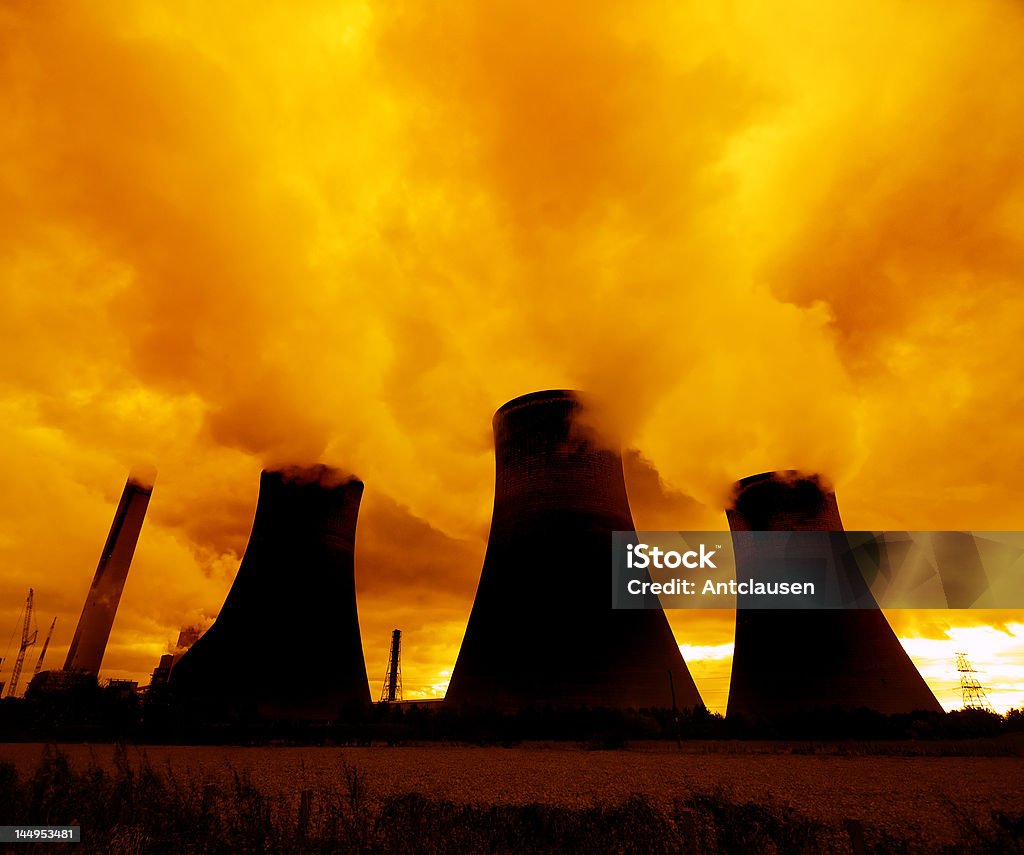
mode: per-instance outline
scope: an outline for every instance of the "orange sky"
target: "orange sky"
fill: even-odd
[[[5,644],[29,585],[35,587],[41,629],[60,616],[48,661],[62,662],[127,470],[140,463],[158,467],[157,486],[104,664],[106,674],[144,679],[182,625],[211,618],[221,604],[246,541],[262,465],[323,460],[365,479],[357,556],[360,620],[373,693],[379,693],[391,627],[404,628],[406,693],[443,691],[471,605],[486,538],[493,482],[490,415],[503,401],[537,388],[574,387],[594,392],[626,448],[630,494],[639,528],[724,528],[722,507],[733,479],[771,468],[817,469],[834,481],[849,529],[1020,529],[1024,503],[1020,340],[1024,331],[1024,10],[1017,2],[925,3],[499,3],[477,4],[249,3],[0,3],[0,347],[0,644]],[[1024,613],[889,613],[946,706],[956,677],[947,646],[965,645],[1002,706],[1024,704]],[[672,621],[710,706],[723,707],[732,626],[728,613],[673,615]]]

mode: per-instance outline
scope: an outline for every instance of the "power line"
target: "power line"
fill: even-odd
[[[975,670],[969,661],[965,652],[956,652],[957,669],[960,675],[960,687],[962,695],[964,709],[982,710],[990,712],[995,712],[988,698],[986,691],[978,679]]]

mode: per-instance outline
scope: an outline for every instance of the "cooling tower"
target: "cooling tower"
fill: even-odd
[[[619,452],[601,446],[579,418],[583,410],[576,392],[547,390],[520,397],[499,408],[493,420],[496,460],[495,497],[489,540],[476,597],[446,698],[451,703],[510,710],[531,706],[671,707],[670,671],[678,703],[682,708],[702,704],[662,610],[613,610],[611,606],[612,531],[633,529]]]
[[[251,535],[234,582],[214,624],[188,650],[171,671],[170,685],[179,699],[199,703],[211,711],[276,718],[333,719],[348,705],[369,705],[370,697],[358,623],[354,577],[354,541],[363,483],[324,466],[263,472]]]
[[[940,706],[900,643],[858,573],[850,584],[866,608],[835,610],[743,609],[742,598],[737,603],[735,646],[727,715],[759,719],[829,708],[866,708],[889,714],[919,710],[942,711]],[[727,515],[736,543],[737,579],[757,578],[759,564],[749,547],[751,540],[737,537],[735,533],[757,531],[821,532],[821,540],[808,539],[811,551],[832,549],[838,563],[845,537],[827,534],[843,530],[835,495],[815,476],[770,472],[739,481],[735,500]]]
[[[126,482],[65,662],[64,670],[94,675],[98,674],[152,492],[152,479],[147,483],[133,474]]]

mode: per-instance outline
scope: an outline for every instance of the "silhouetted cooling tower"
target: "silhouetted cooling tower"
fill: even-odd
[[[358,510],[363,488],[362,482],[324,466],[263,472],[252,531],[238,573],[217,619],[172,669],[170,683],[178,698],[203,702],[211,710],[285,718],[332,719],[348,705],[371,703],[357,616],[354,576],[354,547]]]
[[[64,670],[90,674],[98,674],[152,492],[152,480],[147,484],[133,474],[126,482],[65,662]]]
[[[611,606],[611,532],[633,529],[619,452],[601,447],[580,419],[581,405],[576,392],[546,391],[526,395],[501,406],[493,420],[496,456],[495,498],[488,546],[474,605],[447,695],[451,703],[510,710],[531,705],[668,708],[672,703],[668,673],[673,675],[677,702],[684,708],[702,703],[662,610],[613,610]]]
[[[737,609],[735,646],[727,715],[756,719],[829,708],[867,708],[889,714],[919,710],[942,710],[878,607],[836,610],[743,609],[741,597]],[[734,504],[726,513],[733,532],[768,531],[843,532],[835,494],[823,488],[817,476],[771,472],[740,480]],[[737,579],[757,578],[758,561],[745,555],[737,542]],[[833,549],[837,557],[843,545],[825,533],[818,549]],[[857,575],[858,594],[874,605],[869,589]]]

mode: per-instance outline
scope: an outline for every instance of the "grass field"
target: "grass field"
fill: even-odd
[[[173,828],[153,817],[173,817],[193,833],[206,829],[192,851],[218,851],[217,817],[250,816],[261,830],[222,826],[226,851],[393,851],[406,839],[429,839],[429,847],[407,851],[755,851],[851,851],[845,821],[860,820],[869,852],[1024,851],[1024,765],[1019,742],[1006,741],[920,744],[692,743],[683,746],[645,743],[621,750],[593,750],[558,743],[503,748],[444,745],[357,748],[154,746],[66,745],[57,752],[38,744],[0,745],[0,769],[14,796],[0,801],[4,815],[18,804],[37,821],[80,820],[87,840],[90,824],[104,835],[104,851],[166,851]],[[43,810],[80,812],[75,817],[41,816]],[[301,829],[307,838],[298,846],[294,837]],[[188,846],[188,832],[174,846]],[[5,815],[1,822],[29,821]]]

